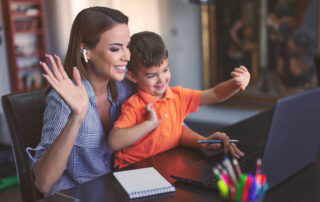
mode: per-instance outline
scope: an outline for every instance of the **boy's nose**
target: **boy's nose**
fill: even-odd
[[[166,77],[160,74],[158,78],[158,82],[160,83],[164,82],[165,78]]]

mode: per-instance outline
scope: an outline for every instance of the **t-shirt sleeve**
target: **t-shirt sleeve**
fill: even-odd
[[[186,111],[186,114],[192,113],[197,111],[199,107],[201,94],[203,92],[200,90],[195,90],[186,88],[178,87],[180,92],[181,92],[181,101],[182,107],[183,105]]]
[[[127,100],[122,105],[121,110],[121,114],[117,121],[114,124],[114,128],[124,128],[131,127],[137,124],[138,123],[138,119],[140,115],[138,114],[137,109],[135,109],[134,105]]]

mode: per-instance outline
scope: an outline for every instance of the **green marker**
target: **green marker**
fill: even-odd
[[[221,178],[219,170],[218,170],[215,166],[212,170],[214,174],[215,174],[219,181],[220,179],[221,181]]]
[[[237,201],[241,201],[243,189],[244,188],[244,184],[247,178],[247,175],[245,174],[241,174],[240,178],[239,179],[238,185],[236,189],[236,195],[235,200]]]
[[[18,184],[18,177],[16,176],[11,176],[9,177],[8,177],[0,179],[0,190],[6,189],[5,188],[15,184]]]

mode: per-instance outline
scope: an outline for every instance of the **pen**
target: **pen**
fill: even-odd
[[[213,144],[216,143],[224,143],[220,140],[199,140],[196,142],[200,144],[205,143]],[[240,140],[231,139],[230,138],[229,143],[238,143],[239,141]]]

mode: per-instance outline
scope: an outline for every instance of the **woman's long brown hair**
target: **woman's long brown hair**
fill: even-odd
[[[85,44],[88,48],[93,49],[95,48],[100,39],[100,35],[104,32],[112,28],[117,24],[128,24],[128,17],[124,15],[124,14],[117,10],[105,7],[90,7],[79,12],[74,21],[71,30],[68,48],[64,63],[64,67],[66,72],[71,79],[73,79],[73,67],[77,67],[79,70],[82,79],[88,79],[88,68],[90,68],[90,62],[86,63],[81,55],[81,43]],[[116,100],[118,95],[116,86],[115,81],[109,80],[109,86],[111,90],[111,95],[113,100]]]

